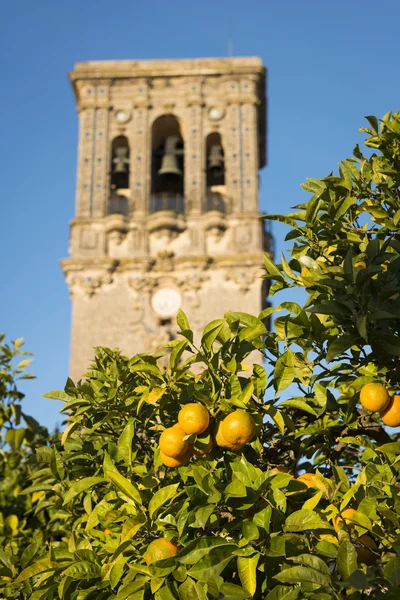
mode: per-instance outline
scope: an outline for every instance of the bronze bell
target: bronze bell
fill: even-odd
[[[222,148],[222,146],[218,144],[213,144],[210,149],[209,157],[209,168],[216,171],[222,171],[223,167],[224,159]]]
[[[162,158],[162,162],[161,167],[158,171],[158,175],[176,175],[181,176],[183,172],[179,169],[176,154],[181,152],[177,151],[176,146],[179,139],[178,136],[167,136],[164,149],[164,154]]]

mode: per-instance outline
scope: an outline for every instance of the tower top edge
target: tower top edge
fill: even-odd
[[[264,72],[265,68],[260,57],[249,56],[247,57],[209,58],[191,59],[134,60],[113,60],[78,62],[70,73],[70,79],[74,81],[80,79],[88,79],[100,77],[112,78],[170,76],[185,76],[189,75],[194,76],[224,74],[235,72],[240,73]]]

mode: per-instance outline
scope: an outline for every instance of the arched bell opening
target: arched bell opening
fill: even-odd
[[[128,140],[125,136],[121,135],[113,139],[111,150],[111,190],[125,189],[129,189],[130,159],[130,153]]]
[[[129,202],[125,190],[129,189],[130,167],[130,152],[128,140],[125,136],[121,135],[115,138],[112,142],[111,149],[110,182],[110,192],[107,211],[108,214],[120,214],[128,216],[129,212]]]
[[[206,210],[217,210],[223,212],[225,211],[224,197],[222,193],[223,186],[225,186],[225,164],[224,153],[221,136],[218,132],[213,132],[207,136],[206,143],[206,163],[205,167],[206,177],[207,201]]]
[[[173,115],[169,114],[159,117],[154,121],[152,129],[151,193],[150,213],[162,210],[172,210],[180,213],[184,212],[184,143],[179,120]]]

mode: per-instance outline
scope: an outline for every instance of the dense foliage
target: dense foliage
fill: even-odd
[[[267,309],[257,316],[233,312],[207,326],[198,347],[184,313],[178,314],[179,338],[168,344],[169,365],[162,369],[157,356],[142,354],[130,359],[108,348],[97,348],[95,361],[81,383],[68,380],[64,391],[50,392],[46,397],[63,399],[68,420],[63,436],[37,446],[33,423],[25,418],[28,428],[18,434],[20,409],[15,409],[14,390],[7,361],[1,374],[5,435],[10,449],[2,448],[0,500],[6,515],[0,555],[3,596],[10,599],[137,600],[150,598],[191,600],[264,598],[268,600],[399,598],[400,581],[399,429],[385,429],[379,414],[366,411],[359,403],[359,392],[367,382],[379,382],[393,394],[399,391],[400,321],[400,114],[386,115],[380,123],[370,116],[365,154],[356,146],[353,158],[341,162],[339,175],[308,181],[303,187],[313,196],[288,216],[268,215],[291,227],[286,239],[293,240],[292,251],[277,264],[265,257],[266,276],[271,282],[271,296],[289,288],[303,288],[308,295],[304,306],[288,301]],[[158,442],[161,431],[177,422],[178,411],[188,402],[201,402],[210,412],[212,424],[235,409],[247,411],[258,425],[255,439],[237,452],[215,446],[211,452],[176,469],[165,467],[160,460]],[[178,552],[171,558],[147,565],[143,557],[149,544],[160,536],[177,544]],[[265,355],[266,370],[248,357],[254,351]],[[18,454],[14,472],[9,461]],[[203,442],[213,435],[211,425]]]

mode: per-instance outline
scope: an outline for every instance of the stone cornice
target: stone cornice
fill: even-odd
[[[261,253],[238,254],[216,257],[211,258],[205,255],[199,256],[194,256],[186,255],[174,257],[175,268],[186,268],[201,267],[208,269],[230,267],[238,267],[255,266],[259,265],[261,270],[263,263],[263,258],[265,254],[272,256],[270,252],[259,252]],[[147,270],[149,263],[149,257],[139,257],[117,260],[105,257],[92,259],[88,258],[75,259],[71,258],[62,259],[60,263],[64,272],[77,271],[88,269],[122,272],[127,271],[136,271]],[[157,271],[156,263],[152,270]]]

